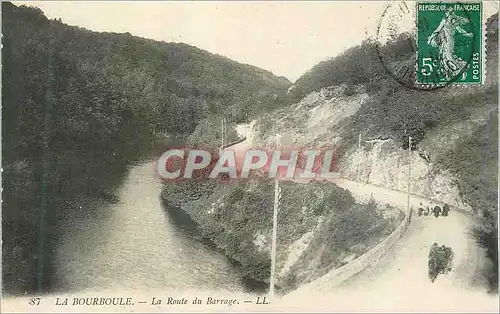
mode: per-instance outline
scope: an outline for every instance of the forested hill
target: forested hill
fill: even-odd
[[[69,63],[80,72],[94,76],[95,83],[106,83],[112,85],[113,89],[125,95],[132,106],[138,110],[144,110],[149,116],[162,111],[160,122],[167,124],[172,131],[184,132],[193,130],[192,116],[183,111],[194,111],[195,116],[200,115],[203,108],[211,112],[220,112],[245,114],[249,111],[250,116],[279,102],[283,93],[291,84],[286,78],[278,77],[267,71],[251,66],[238,63],[228,59],[185,44],[167,43],[131,36],[130,34],[100,33],[93,32],[77,27],[70,27],[56,20],[48,20],[38,8],[17,7],[6,2],[3,6],[5,20],[3,24],[6,48],[12,46],[12,61],[24,63],[35,51],[43,51],[47,54],[51,51],[59,59]]]
[[[52,258],[49,246],[52,250],[60,233],[58,225],[63,218],[88,210],[97,199],[111,200],[114,189],[122,180],[127,168],[133,161],[149,155],[154,141],[153,135],[159,133],[185,137],[199,128],[211,128],[224,115],[234,121],[241,121],[265,110],[281,105],[290,82],[286,79],[252,66],[244,65],[185,44],[166,43],[135,37],[128,34],[99,33],[63,24],[60,20],[48,20],[40,9],[2,2],[3,61],[2,87],[3,209],[3,290],[7,293],[22,293],[35,290],[48,291],[53,285],[51,276]]]

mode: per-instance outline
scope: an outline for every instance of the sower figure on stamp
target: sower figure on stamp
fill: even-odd
[[[454,54],[454,50],[455,42],[454,38],[455,30],[467,37],[472,37],[472,34],[464,30],[461,26],[470,22],[466,17],[457,16],[451,7],[445,14],[444,18],[434,32],[429,37],[427,43],[430,45],[439,49],[440,65],[440,69],[446,79],[449,79],[456,76],[466,66],[466,62]]]

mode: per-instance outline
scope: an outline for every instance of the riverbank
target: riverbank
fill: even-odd
[[[193,233],[186,232],[186,217],[174,217],[164,210],[159,196],[162,186],[161,181],[156,177],[154,163],[148,162],[132,167],[128,172],[123,185],[117,192],[117,202],[92,210],[81,209],[82,214],[66,222],[67,227],[57,246],[55,269],[60,276],[57,293],[83,293],[89,291],[142,289],[146,291],[153,289],[165,289],[165,291],[184,291],[199,289],[210,291],[243,292],[247,290],[242,283],[238,268],[228,262],[225,256],[204,244]],[[183,230],[178,226],[182,223]]]

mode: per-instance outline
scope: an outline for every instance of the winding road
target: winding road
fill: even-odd
[[[335,287],[329,279],[328,274],[310,283],[304,285],[276,302],[276,309],[327,311],[455,311],[482,312],[499,312],[498,295],[486,295],[486,285],[481,272],[486,262],[485,253],[470,236],[470,232],[475,222],[473,217],[457,208],[452,207],[448,217],[418,216],[415,209],[421,206],[436,205],[435,201],[412,195],[409,201],[413,209],[412,219],[406,231],[401,237],[378,262],[373,264],[350,279]],[[331,182],[348,190],[359,200],[368,200],[371,196],[379,203],[384,203],[401,208],[407,208],[407,193],[367,184],[360,183],[340,178]],[[434,241],[450,247],[454,250],[454,268],[448,275],[439,275],[435,282],[431,283],[427,275],[428,250]],[[239,125],[238,131],[246,130],[247,141],[231,147],[237,151],[243,150],[253,143],[252,126]]]
[[[498,312],[498,296],[489,296],[485,293],[486,289],[484,280],[481,275],[481,271],[486,262],[484,252],[469,235],[474,219],[456,208],[452,209],[447,217],[419,216],[414,212],[410,223],[406,231],[402,236],[377,263],[367,268],[345,282],[335,287],[329,283],[328,275],[301,287],[283,299],[284,303],[290,304],[289,300],[296,303],[307,298],[328,299],[334,310],[375,311],[379,310],[404,311],[459,311],[482,312]],[[427,276],[427,259],[430,246],[434,241],[452,248],[454,252],[454,269],[447,275],[439,275],[435,282],[431,283]],[[356,196],[369,193],[379,202],[384,202],[401,207],[406,206],[406,193],[340,179],[337,184],[349,190]],[[425,205],[437,203],[412,195],[411,202],[413,206],[421,204]],[[315,310],[320,310],[325,303],[318,300],[315,304],[324,304]]]

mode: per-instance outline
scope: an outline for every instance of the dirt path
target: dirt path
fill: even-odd
[[[298,289],[282,299],[283,303],[293,302],[298,305],[301,301],[318,299],[313,306],[315,310],[321,310],[325,305],[324,300],[328,299],[329,308],[337,310],[381,311],[385,310],[398,311],[453,311],[498,312],[498,296],[487,296],[485,282],[481,275],[481,268],[485,263],[484,250],[478,247],[469,234],[474,222],[472,218],[453,207],[448,217],[419,216],[414,212],[411,222],[407,230],[399,240],[382,258],[379,262],[361,272],[349,280],[333,288],[327,280],[319,279]],[[434,241],[452,248],[455,254],[453,271],[446,275],[439,275],[435,282],[431,283],[427,275],[427,260],[429,249]],[[408,200],[405,193],[345,180],[341,180],[337,183],[358,197],[362,195],[403,208]],[[412,206],[432,204],[433,202],[420,197],[412,196],[411,201]]]

